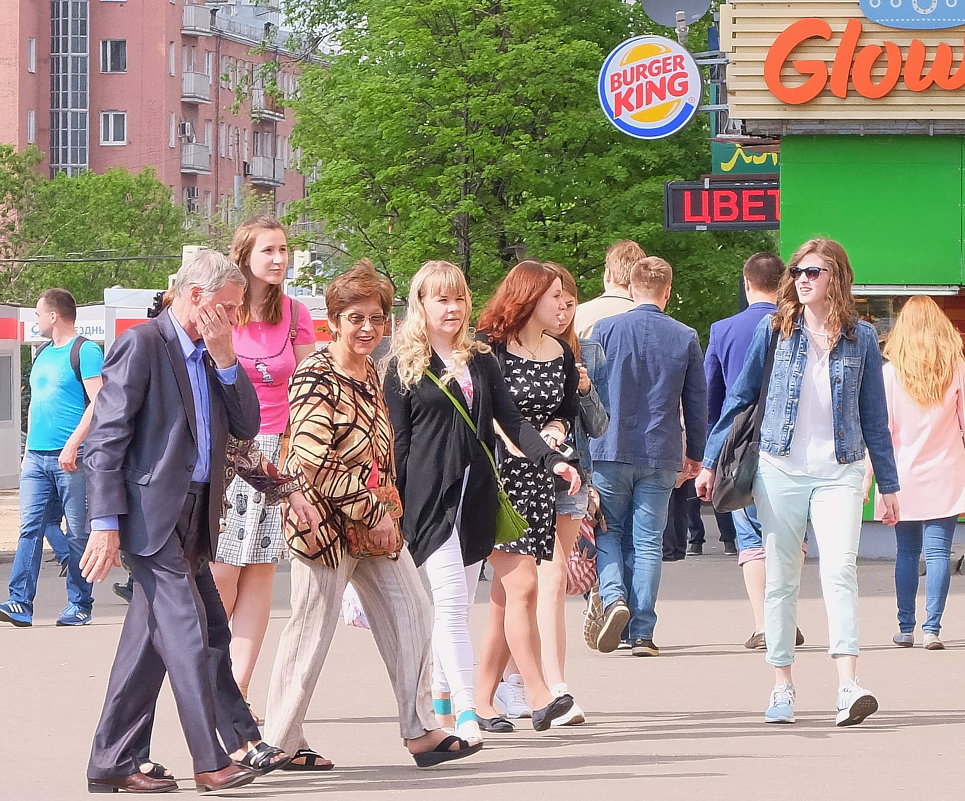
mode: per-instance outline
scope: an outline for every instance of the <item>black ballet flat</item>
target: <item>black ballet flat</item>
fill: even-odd
[[[569,712],[573,705],[574,701],[573,697],[569,694],[564,694],[557,697],[545,707],[541,709],[533,710],[532,715],[532,725],[534,729],[539,732],[548,730],[551,726],[553,720],[562,716]]]
[[[504,716],[497,716],[490,718],[481,717],[477,715],[478,724],[482,730],[493,733],[510,733],[515,731],[515,725]]]
[[[432,751],[412,755],[417,766],[421,768],[431,767],[445,762],[464,758],[476,753],[483,747],[482,742],[472,745],[465,740],[453,735],[445,737]],[[454,743],[459,743],[459,748],[454,751],[449,749]]]

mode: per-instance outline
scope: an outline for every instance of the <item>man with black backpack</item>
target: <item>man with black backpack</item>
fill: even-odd
[[[78,335],[75,327],[76,304],[72,295],[64,289],[49,289],[41,294],[36,307],[37,323],[40,335],[51,340],[39,349],[30,373],[31,401],[29,409],[27,438],[20,479],[20,535],[9,581],[9,599],[0,605],[0,621],[23,627],[32,626],[34,601],[41,564],[44,531],[47,523],[48,502],[58,500],[66,518],[69,549],[66,580],[68,604],[58,618],[57,625],[68,626],[84,625],[90,622],[93,602],[92,585],[82,577],[79,562],[87,543],[86,525],[87,506],[83,448],[90,424],[93,401],[101,387],[102,350],[95,344]]]

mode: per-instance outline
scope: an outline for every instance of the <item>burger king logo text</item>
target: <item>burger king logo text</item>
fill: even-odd
[[[701,81],[697,64],[687,50],[674,41],[659,36],[639,36],[625,41],[610,53],[600,73],[598,92],[602,108],[610,122],[626,134],[643,139],[658,139],[677,133],[690,121],[697,109],[701,96]]]

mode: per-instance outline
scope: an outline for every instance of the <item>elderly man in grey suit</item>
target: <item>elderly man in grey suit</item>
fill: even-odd
[[[102,582],[123,553],[137,585],[123,626],[88,767],[88,789],[92,792],[162,792],[178,789],[174,780],[143,775],[131,746],[142,738],[166,672],[169,677],[192,761],[199,791],[227,789],[249,783],[255,774],[234,764],[216,739],[214,688],[206,657],[206,616],[196,583],[197,572],[216,551],[228,434],[247,440],[257,435],[260,419],[257,397],[244,371],[238,369],[230,332],[246,286],[242,273],[221,254],[202,250],[175,276],[173,304],[159,316],[122,334],[112,347],[103,366],[104,387],[98,397],[87,442],[88,493],[91,533],[81,566],[88,581]]]

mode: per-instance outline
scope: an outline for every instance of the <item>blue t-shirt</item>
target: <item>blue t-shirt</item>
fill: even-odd
[[[35,360],[30,372],[31,400],[28,415],[27,450],[58,450],[64,447],[68,439],[76,428],[85,410],[84,393],[69,360],[74,338],[67,343],[59,347],[52,344],[45,347]],[[92,341],[82,343],[79,353],[81,374],[84,379],[100,376],[104,359],[101,349]]]

